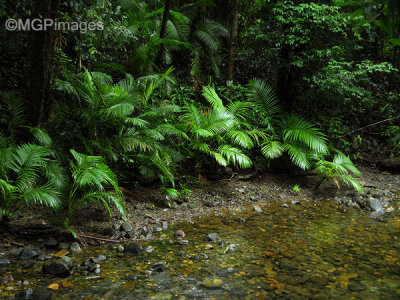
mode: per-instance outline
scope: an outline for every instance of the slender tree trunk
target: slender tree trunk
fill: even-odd
[[[166,34],[166,30],[167,24],[169,18],[170,8],[170,0],[166,0],[165,3],[162,21],[160,32],[160,38],[165,38]],[[159,54],[157,58],[157,64],[160,65],[163,63],[163,58],[165,50],[165,46],[162,44],[160,53]]]
[[[170,0],[166,0],[165,3],[164,9],[163,16],[160,33],[160,38],[164,38],[166,34],[166,30],[167,24],[169,18],[170,8]]]
[[[228,64],[226,80],[227,80],[227,85],[229,86],[233,81],[234,70],[235,54],[237,44],[238,28],[238,19],[240,3],[240,0],[234,0],[234,3],[232,19],[230,29],[230,42],[229,49]]]
[[[51,103],[51,88],[52,66],[52,58],[54,46],[55,36],[54,28],[47,28],[47,30],[39,31],[30,31],[28,34],[28,43],[26,64],[25,77],[25,94],[26,104],[29,114],[29,123],[33,126],[39,126],[47,120]],[[59,0],[43,0],[36,1],[32,9],[32,18],[50,19],[55,20],[57,13],[59,4]]]

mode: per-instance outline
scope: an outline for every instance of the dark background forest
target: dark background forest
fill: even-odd
[[[173,199],[189,191],[188,185],[199,183],[203,178],[216,179],[229,176],[237,169],[269,171],[276,165],[289,169],[314,170],[321,180],[341,181],[361,190],[355,165],[399,158],[400,72],[400,3],[396,0],[336,1],[201,0],[195,1],[79,0],[4,1],[0,2],[0,18],[3,25],[8,19],[49,19],[65,22],[102,24],[95,30],[50,28],[46,30],[6,30],[4,25],[0,32],[0,207],[2,220],[9,220],[23,207],[41,205],[58,209],[67,227],[75,209],[88,202],[102,202],[109,210],[112,203],[124,214],[122,195],[119,186],[134,188],[140,185],[158,184],[166,195]]]

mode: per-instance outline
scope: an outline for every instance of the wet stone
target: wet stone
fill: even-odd
[[[70,246],[70,249],[72,253],[80,253],[82,250],[80,246],[77,242],[73,242]]]
[[[205,238],[205,241],[209,242],[213,242],[217,240],[219,239],[217,238],[219,238],[217,233],[212,233],[208,234]]]
[[[0,266],[3,266],[11,264],[9,263],[11,262],[7,259],[3,257],[0,257]]]
[[[185,237],[185,233],[181,230],[176,230],[174,234],[176,238],[183,238]]]
[[[25,247],[22,251],[19,258],[21,260],[30,260],[35,258],[38,254],[39,253],[35,250],[31,248]]]
[[[119,230],[127,232],[131,232],[133,229],[132,225],[128,222],[124,221],[126,222],[123,222],[121,225],[121,229]]]
[[[125,245],[124,249],[124,253],[130,255],[138,256],[141,255],[142,250],[142,246],[140,244],[132,242]]]
[[[44,264],[42,269],[43,273],[51,275],[57,277],[65,278],[71,275],[71,273],[67,266],[62,262],[61,261],[57,261],[57,262],[50,263],[48,264]]]
[[[12,256],[17,257],[19,257],[21,253],[23,250],[23,248],[15,248],[11,249],[8,253]]]
[[[254,211],[259,213],[263,211],[262,210],[260,206],[256,205],[254,205],[253,208]]]
[[[369,197],[367,203],[368,207],[373,211],[378,212],[382,212],[383,210],[382,204],[378,199],[371,197]]]
[[[149,270],[152,272],[164,272],[167,268],[167,266],[162,262],[157,262],[155,263],[149,267]]]
[[[163,230],[167,230],[168,228],[168,222],[167,221],[163,221],[162,224],[162,228]]]
[[[132,231],[125,233],[125,237],[129,239],[131,239],[135,237],[135,233]]]
[[[66,264],[65,265],[69,268],[73,267],[72,266],[72,258],[68,256],[63,256],[61,259],[62,262]]]
[[[54,237],[50,237],[46,240],[45,244],[46,248],[51,249],[55,249],[57,247],[58,243],[58,242]]]

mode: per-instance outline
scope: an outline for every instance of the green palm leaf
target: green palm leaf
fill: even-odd
[[[284,146],[278,141],[268,140],[262,144],[261,151],[265,157],[270,158],[268,159],[273,159],[277,158],[281,156],[285,150]]]
[[[250,158],[248,156],[244,154],[238,149],[229,145],[222,145],[218,148],[217,152],[223,155],[226,159],[228,163],[232,163],[233,165],[238,166],[242,168],[248,168],[252,166],[252,162]]]
[[[309,122],[298,116],[294,115],[286,115],[281,119],[280,124],[282,132],[284,143],[294,144],[293,143],[301,142],[308,146],[311,149],[321,153],[327,153],[328,149],[326,143],[326,137],[319,129],[315,127]]]

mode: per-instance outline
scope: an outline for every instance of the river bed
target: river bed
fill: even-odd
[[[14,260],[8,267],[1,269],[2,274],[13,276],[14,282],[0,287],[3,298],[11,298],[24,290],[44,287],[53,299],[249,299],[257,298],[286,299],[338,299],[400,299],[400,220],[397,206],[394,212],[379,218],[371,218],[368,212],[338,206],[332,201],[301,201],[285,209],[278,201],[262,206],[262,212],[257,213],[250,209],[236,213],[229,212],[224,217],[203,217],[192,223],[185,223],[158,234],[158,240],[142,243],[143,249],[141,257],[131,256],[118,252],[115,245],[106,245],[98,247],[85,247],[82,253],[72,256],[73,274],[66,279],[46,277],[41,272],[43,261],[29,264]],[[79,267],[89,256],[95,258],[101,255],[107,258],[100,262],[100,274],[88,273],[83,266]],[[183,241],[173,236],[176,229],[184,230],[186,235]],[[215,241],[205,241],[209,233],[216,233],[218,237]],[[50,284],[55,290],[47,288]]]

